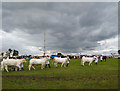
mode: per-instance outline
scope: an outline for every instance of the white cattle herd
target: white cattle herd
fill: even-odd
[[[14,66],[16,71],[17,71],[17,69],[18,67],[20,71],[21,69],[21,65],[20,67],[21,64],[26,62],[25,59],[3,59],[3,61],[1,63],[1,70],[4,71],[4,69],[8,72],[9,72],[8,69],[8,67],[10,67]],[[30,59],[28,68],[30,71],[31,67],[34,69],[35,69],[34,65],[41,65],[41,69],[44,69],[44,67],[46,63],[46,61],[50,60],[49,57],[45,57],[41,59]],[[65,68],[65,62],[66,64],[68,60],[69,62],[70,58],[68,56],[65,58],[54,57],[53,60],[54,65],[56,68],[58,63],[59,64],[60,62],[62,68],[63,64]],[[83,56],[81,61],[81,65],[83,65],[83,67],[85,62],[89,62],[89,67],[91,64],[95,59],[95,57],[85,57]]]

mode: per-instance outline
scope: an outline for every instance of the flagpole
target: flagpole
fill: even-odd
[[[46,43],[45,45],[46,39],[45,40],[46,33],[44,29],[44,55],[43,53],[44,57],[46,53],[45,54],[46,50]]]

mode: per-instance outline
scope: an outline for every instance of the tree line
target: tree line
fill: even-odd
[[[13,56],[18,56],[19,55],[19,51],[14,49],[13,51],[11,48],[8,49],[8,51],[5,52],[5,55],[6,57],[10,57],[11,54],[12,53],[12,58]],[[4,52],[1,53],[2,57],[4,56]],[[13,52],[13,53],[12,52]]]

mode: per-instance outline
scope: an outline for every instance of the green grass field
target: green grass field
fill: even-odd
[[[88,66],[88,63],[85,63],[85,67],[81,66],[81,60],[79,59],[71,59],[70,62],[69,67],[60,67],[60,64],[58,64],[58,68],[54,68],[54,66],[55,65],[51,64],[51,68],[47,68],[42,70],[41,71],[40,66],[35,66],[36,70],[33,70],[33,68],[30,72],[28,69],[28,62],[24,64],[24,71],[11,71],[8,73],[4,71],[3,73],[2,71],[2,89],[118,89],[118,59],[107,59],[107,62],[100,62],[100,60],[96,66],[94,62],[93,61],[92,66]],[[49,61],[52,63],[52,60]]]

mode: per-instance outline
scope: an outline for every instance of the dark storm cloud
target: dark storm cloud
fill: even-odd
[[[111,38],[117,35],[117,3],[87,3],[83,2],[75,3],[44,3],[41,2],[37,3],[19,3],[21,2],[17,3],[4,2],[3,5],[3,14],[2,12],[3,18],[3,30],[6,32],[11,33],[15,31],[23,31],[23,33],[28,34],[27,36],[23,34],[22,38],[26,38],[26,41],[31,41],[25,45],[28,45],[38,46],[43,44],[43,34],[44,30],[46,31],[46,35],[47,43],[49,49],[66,49],[65,53],[66,52],[72,51],[77,52],[81,51],[77,49],[82,48],[82,50],[92,50],[96,47],[98,46],[97,41],[98,41]]]

